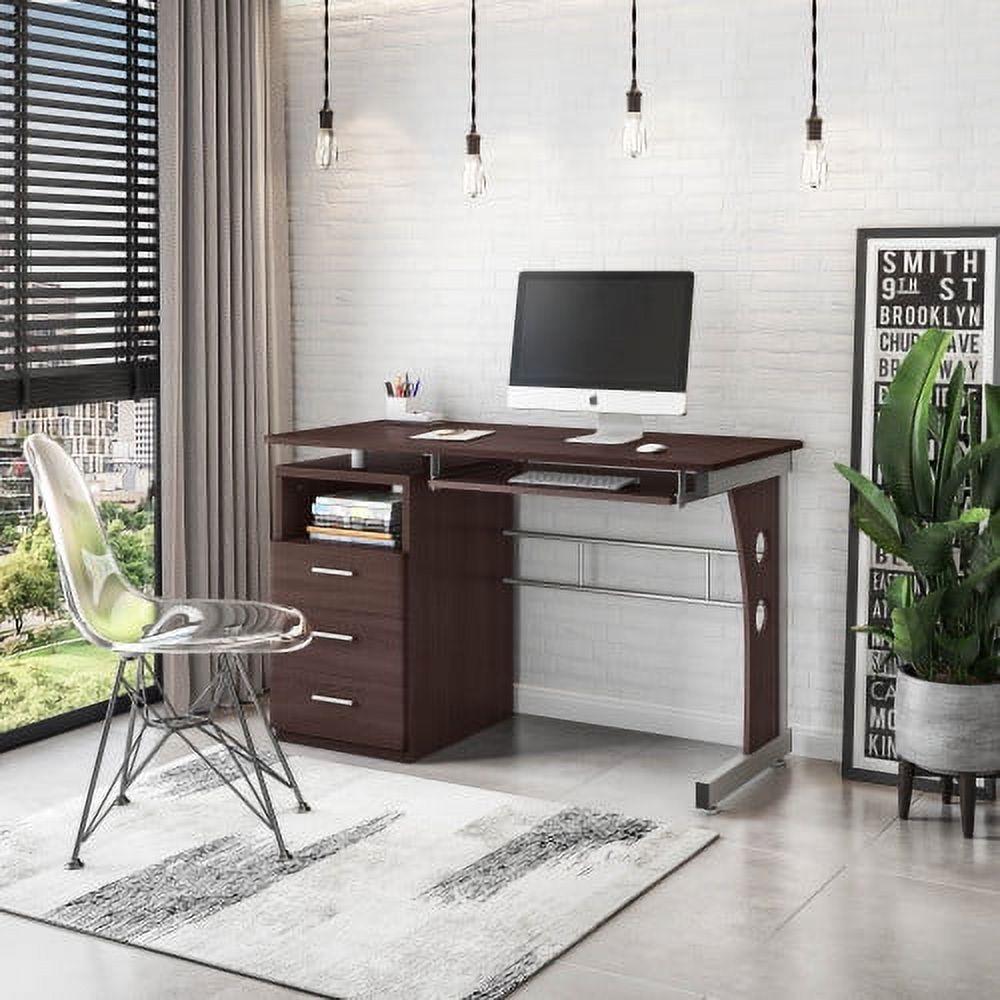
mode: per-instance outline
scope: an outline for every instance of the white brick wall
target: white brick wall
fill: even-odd
[[[806,0],[644,0],[641,6],[640,77],[653,145],[647,159],[626,162],[617,147],[628,77],[626,0],[485,0],[480,5],[480,123],[490,183],[488,199],[472,205],[461,194],[463,139],[467,124],[467,3],[456,0],[335,0],[332,78],[343,162],[327,174],[310,166],[321,82],[321,0],[285,0],[297,425],[380,416],[382,378],[405,367],[423,374],[433,399],[454,416],[553,421],[553,414],[508,414],[503,405],[516,276],[524,268],[690,268],[697,274],[688,417],[650,421],[657,429],[799,436],[807,441],[790,486],[790,717],[803,749],[836,755],[841,724],[847,497],[830,464],[849,455],[855,230],[863,226],[995,224],[1000,220],[1000,118],[994,97],[1000,83],[994,0],[830,0],[822,5],[821,99],[831,164],[829,191],[800,191],[798,165],[808,107]],[[739,699],[739,631],[735,613],[533,592],[522,596],[519,665],[524,703],[587,717],[736,740]],[[524,503],[523,525],[727,543],[732,535],[722,503],[671,512],[582,503]],[[635,582],[688,586],[690,567],[679,557],[654,564],[634,558]]]

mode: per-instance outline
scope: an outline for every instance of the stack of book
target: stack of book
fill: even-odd
[[[311,522],[306,529],[310,540],[315,541],[348,543],[390,548],[398,548],[401,535],[402,496],[387,490],[380,491],[348,492],[336,495],[316,496],[311,509]]]

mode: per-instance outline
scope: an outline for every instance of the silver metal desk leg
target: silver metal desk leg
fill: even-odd
[[[737,756],[723,764],[713,772],[695,783],[695,807],[705,810],[713,810],[721,800],[731,794],[752,778],[763,772],[791,752],[791,730],[785,729],[782,733],[753,753]]]
[[[787,724],[787,595],[786,564],[787,542],[787,476],[777,475],[763,481],[736,486],[728,492],[740,564],[744,614],[744,697],[742,754],[696,784],[696,807],[713,810],[722,799],[791,752],[791,734]]]

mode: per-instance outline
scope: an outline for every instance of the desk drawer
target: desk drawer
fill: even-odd
[[[317,669],[275,671],[272,681],[271,700],[272,721],[280,730],[331,740],[396,750],[404,748],[404,696],[402,687],[339,677]]]
[[[356,546],[325,543],[273,542],[272,547],[272,599],[276,602],[302,609],[313,626],[321,628],[342,619],[344,612],[367,612],[403,619],[404,556],[397,551],[369,550]]]
[[[324,618],[307,605],[300,607],[313,629],[313,641],[300,651],[272,658],[272,671],[276,674],[287,669],[294,672],[311,671],[318,675],[334,675],[360,681],[371,681],[402,686],[404,658],[403,623],[398,619],[354,612]]]

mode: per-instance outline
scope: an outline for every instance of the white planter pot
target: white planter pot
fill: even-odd
[[[1000,683],[988,685],[960,685],[928,682],[901,671],[897,674],[895,700],[895,745],[898,758],[933,772],[948,774],[968,773],[981,775],[1000,772]]]

